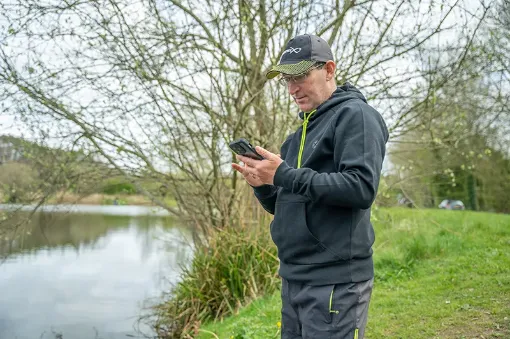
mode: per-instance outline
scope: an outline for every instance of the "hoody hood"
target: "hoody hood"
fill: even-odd
[[[310,121],[316,118],[321,113],[329,110],[333,107],[338,105],[346,101],[354,99],[359,99],[366,103],[367,101],[363,94],[354,86],[347,82],[343,85],[338,87],[327,100],[316,108],[316,112],[308,118]],[[299,116],[303,121],[304,117],[304,111],[299,112]]]

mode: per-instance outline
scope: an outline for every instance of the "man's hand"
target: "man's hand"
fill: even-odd
[[[236,170],[243,175],[244,178],[251,186],[256,187],[264,185],[264,183],[258,177],[253,174],[250,174],[246,169],[247,166],[244,163],[241,165],[233,163],[232,168]]]
[[[258,146],[257,145],[256,151],[266,159],[262,160],[256,160],[244,156],[236,155],[236,158],[244,163],[244,167],[237,164],[232,164],[232,167],[241,173],[251,186],[260,186],[264,184],[273,185],[274,181],[274,176],[277,169],[283,161],[279,156],[264,149]]]

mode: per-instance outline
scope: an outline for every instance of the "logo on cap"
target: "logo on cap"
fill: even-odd
[[[295,48],[291,47],[289,48],[284,51],[283,52],[280,58],[279,64],[280,63],[285,54],[287,53],[291,54],[294,53],[299,54],[297,53],[301,52],[301,48]]]

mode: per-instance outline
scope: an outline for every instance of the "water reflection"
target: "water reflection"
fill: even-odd
[[[149,209],[138,215],[126,215],[83,213],[57,213],[47,212],[35,214],[28,223],[13,230],[13,226],[23,221],[28,213],[20,213],[0,225],[0,254],[5,260],[0,266],[0,338],[55,338],[55,334],[61,334],[64,339],[75,338],[124,338],[128,335],[137,337],[138,333],[134,330],[142,302],[148,298],[154,297],[178,279],[179,267],[187,262],[191,255],[190,238],[186,230],[175,226],[168,217],[148,215]],[[149,332],[142,324],[141,331]]]

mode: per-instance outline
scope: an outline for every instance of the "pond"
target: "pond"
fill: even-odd
[[[30,214],[31,207],[25,207],[6,221],[0,222],[0,338],[5,339],[43,339],[140,338],[153,335],[150,328],[138,319],[147,312],[147,308],[163,291],[167,291],[179,278],[180,268],[191,260],[192,252],[191,237],[187,230],[175,224],[165,211],[139,206],[76,206],[46,206],[43,210],[32,215],[29,222],[22,223]],[[0,211],[14,208],[19,210],[18,206],[0,205]]]

